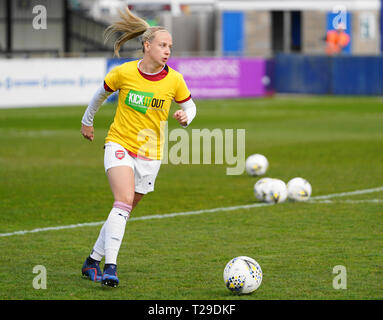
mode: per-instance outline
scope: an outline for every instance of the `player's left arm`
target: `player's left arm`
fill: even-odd
[[[179,122],[182,127],[186,128],[192,121],[195,118],[196,114],[196,106],[194,102],[191,97],[186,101],[178,104],[181,108],[182,109],[176,111],[173,115],[174,118]]]

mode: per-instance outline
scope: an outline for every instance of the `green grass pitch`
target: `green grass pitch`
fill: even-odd
[[[0,300],[45,299],[114,299],[147,300],[194,299],[229,300],[307,299],[324,300],[383,299],[383,246],[383,191],[333,198],[331,202],[294,203],[288,202],[270,206],[178,216],[162,219],[132,220],[128,222],[118,261],[120,284],[115,290],[105,290],[98,284],[82,279],[81,266],[98,235],[101,225],[0,236]],[[193,129],[246,129],[246,156],[256,153],[264,154],[271,165],[266,176],[288,180],[297,176],[305,177],[312,185],[314,196],[383,187],[383,99],[374,97],[274,97],[260,99],[214,100],[196,101],[198,111],[196,119],[186,131],[190,134]],[[85,106],[8,109],[0,110],[0,234],[43,228],[104,221],[114,201],[103,169],[103,142],[115,110],[115,105],[104,105],[95,117],[95,141],[91,143],[80,136],[80,122]],[[155,192],[147,195],[131,215],[136,218],[146,216],[254,204],[253,186],[257,178],[246,175],[226,176],[227,165],[180,165],[164,164],[158,175]],[[229,259],[241,255],[250,256],[259,262],[263,270],[263,281],[259,289],[251,295],[235,296],[226,289],[223,280],[223,270]],[[347,288],[335,290],[333,267],[343,265],[347,271]],[[35,289],[33,267],[43,265],[47,272],[47,289]],[[169,117],[169,129],[181,128]]]

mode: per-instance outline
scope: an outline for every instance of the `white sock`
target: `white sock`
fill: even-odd
[[[121,244],[125,229],[126,222],[130,215],[130,212],[132,208],[131,206],[121,202],[116,201],[107,219],[103,225],[101,229],[97,240],[90,255],[91,258],[100,261],[105,255],[105,263],[110,263],[117,264],[116,262],[119,249]],[[114,239],[120,239],[119,241]]]
[[[105,222],[102,227],[99,234],[98,239],[97,239],[92,251],[90,255],[91,258],[98,261],[101,261],[105,254],[104,246],[105,244],[105,226],[106,222]]]
[[[126,223],[130,215],[130,211],[133,210],[131,206],[121,202],[116,201],[113,206],[113,208],[110,213],[104,227],[104,242],[105,264],[117,264],[117,258],[121,243],[124,235]]]

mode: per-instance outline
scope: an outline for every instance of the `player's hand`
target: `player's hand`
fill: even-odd
[[[187,125],[187,115],[185,111],[181,110],[177,110],[173,115],[173,119],[174,118],[178,121],[180,125],[185,126]]]
[[[93,141],[94,137],[94,127],[92,126],[87,126],[83,124],[82,123],[81,131],[81,135],[82,133],[83,137],[91,141]]]

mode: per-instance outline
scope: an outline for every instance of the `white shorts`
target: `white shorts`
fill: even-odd
[[[134,172],[135,180],[135,192],[143,194],[154,191],[154,184],[161,164],[161,160],[146,160],[131,156],[125,148],[118,144],[113,142],[107,142],[105,145],[104,161],[105,173],[109,169],[113,167],[122,166],[128,166],[132,168]]]

